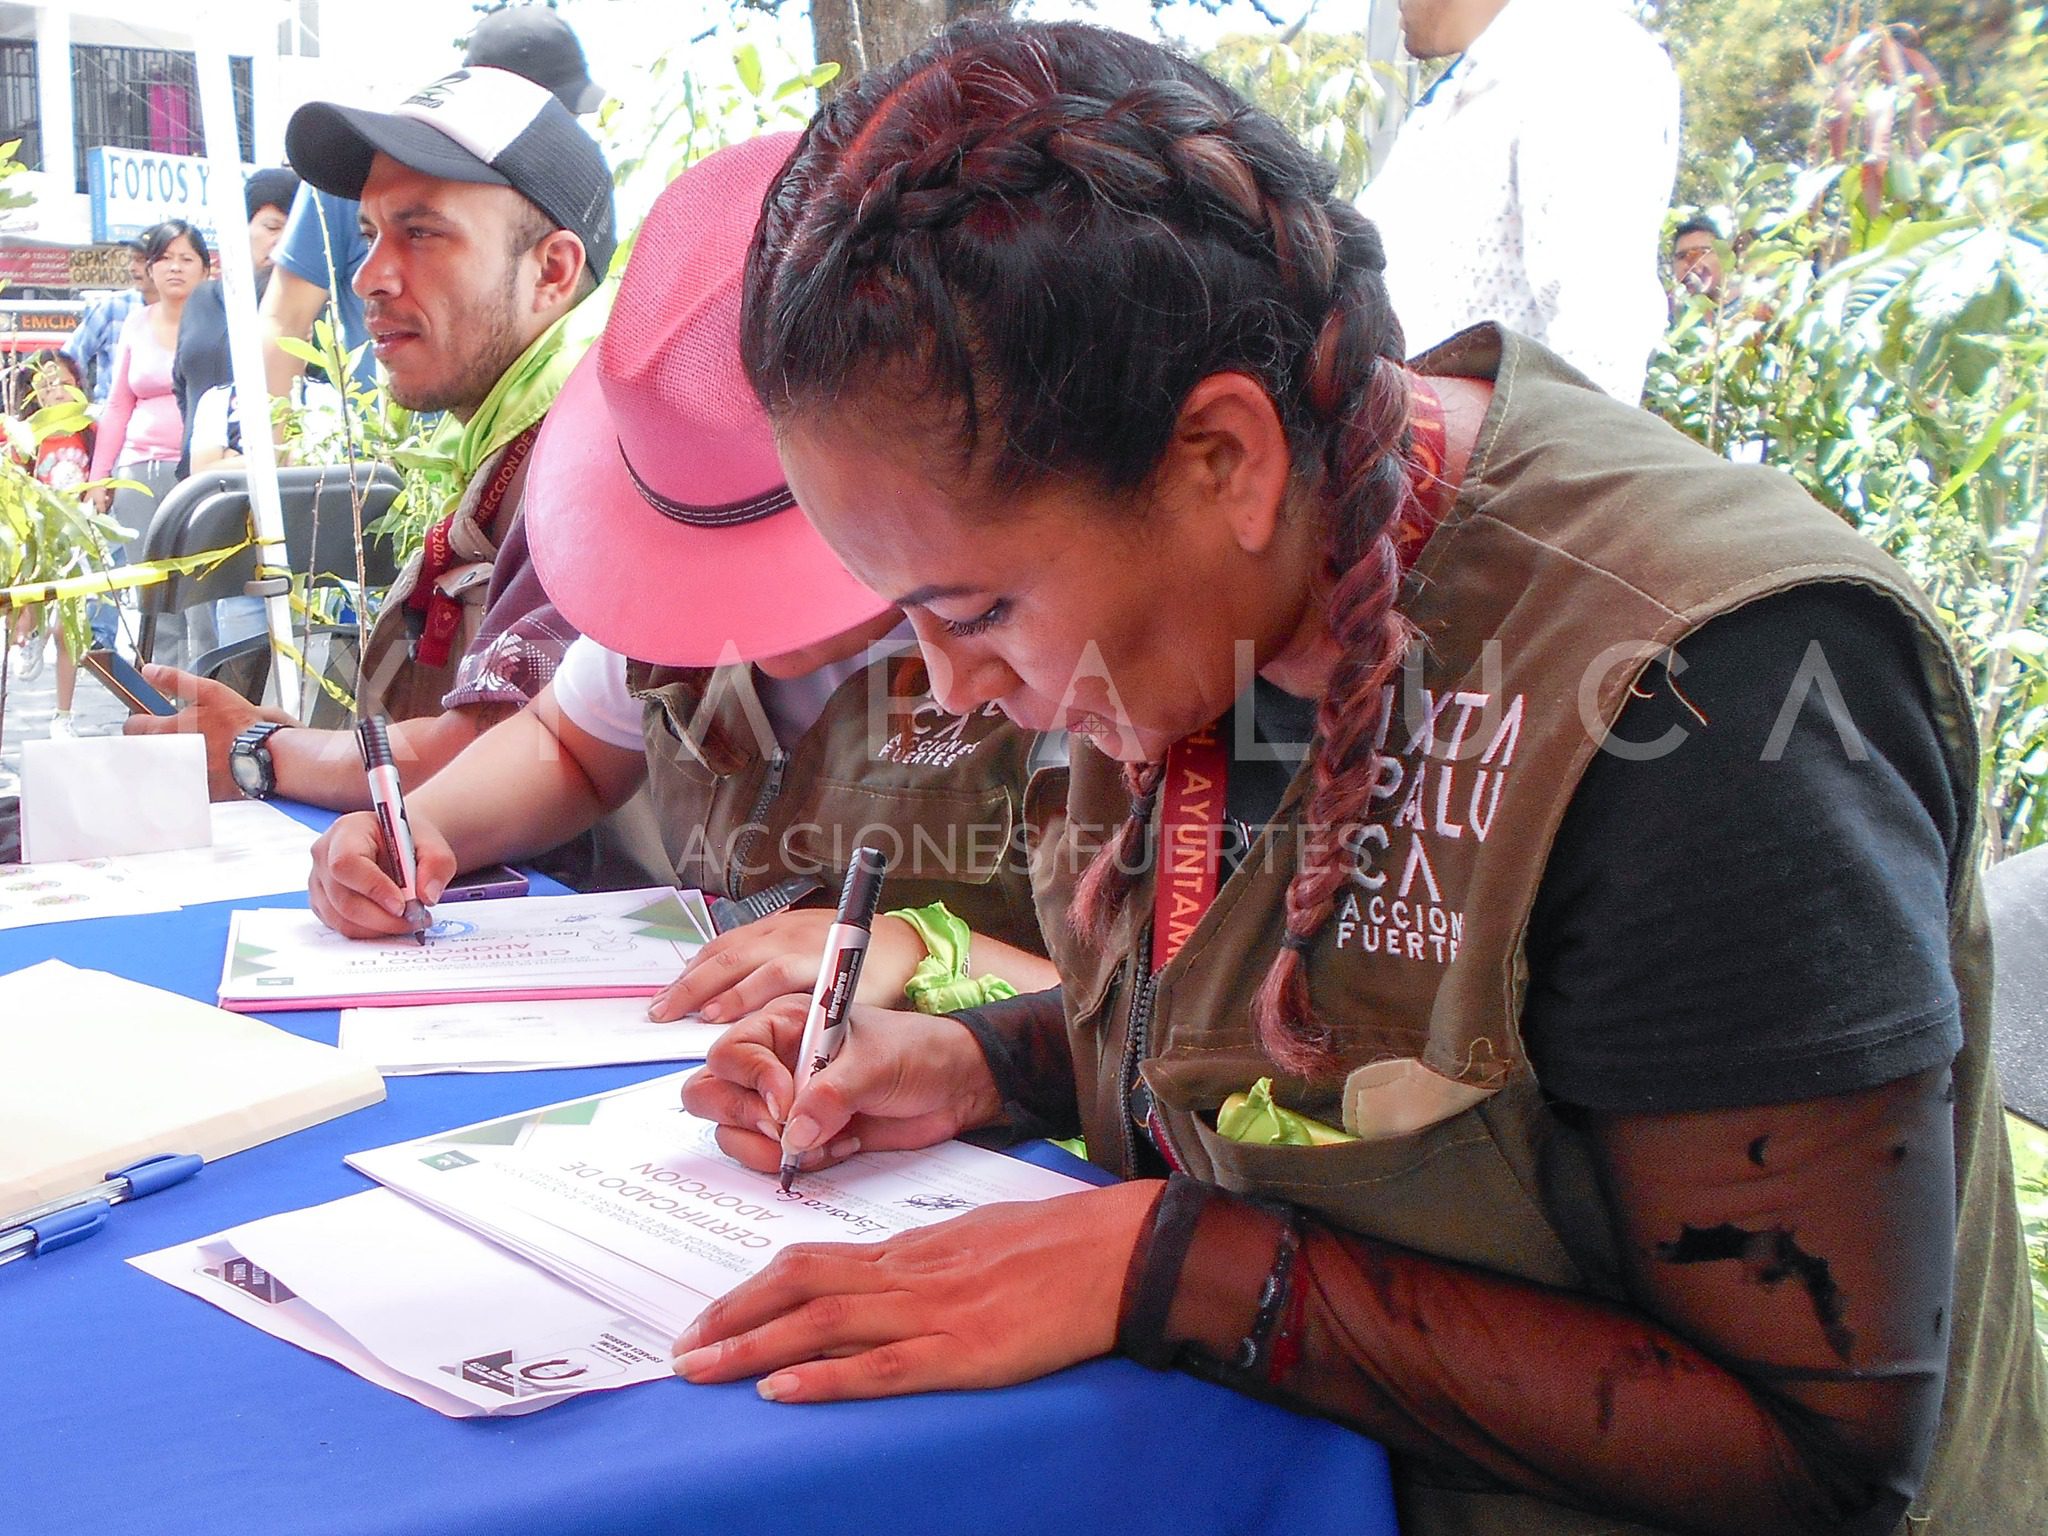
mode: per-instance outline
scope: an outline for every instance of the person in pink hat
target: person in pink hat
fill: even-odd
[[[764,192],[796,143],[789,133],[732,146],[688,169],[661,196],[643,226],[603,337],[563,386],[529,461],[526,524],[536,574],[578,634],[549,687],[526,709],[492,729],[408,798],[427,901],[459,870],[525,857],[575,836],[648,783],[678,883],[750,906],[718,909],[736,920],[652,1006],[652,1017],[736,1018],[776,994],[810,987],[830,909],[791,904],[826,901],[855,845],[879,843],[892,861],[887,896],[899,909],[879,922],[861,990],[866,999],[925,998],[954,1006],[1049,983],[1021,854],[1022,795],[1039,739],[989,709],[964,719],[941,711],[900,612],[856,581],[812,530],[784,481],[771,428],[741,370],[738,327],[745,252]],[[312,907],[337,932],[365,938],[404,931],[403,897],[381,867],[373,816],[341,817],[314,848]]]

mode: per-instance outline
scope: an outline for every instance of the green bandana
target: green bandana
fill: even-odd
[[[568,376],[600,332],[609,310],[613,286],[607,284],[570,309],[546,330],[505,370],[467,424],[448,414],[431,442],[431,449],[451,458],[459,488],[466,488],[495,453],[545,415]]]

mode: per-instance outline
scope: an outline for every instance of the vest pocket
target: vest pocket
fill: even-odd
[[[1409,1133],[1314,1147],[1253,1145],[1230,1140],[1216,1131],[1213,1118],[1224,1093],[1203,1094],[1209,1102],[1174,1104],[1162,1089],[1161,1074],[1146,1074],[1177,1138],[1191,1130],[1210,1177],[1220,1188],[1249,1197],[1281,1200],[1318,1215],[1343,1229],[1456,1262],[1468,1263],[1550,1285],[1582,1287],[1585,1282],[1499,1144],[1496,1118],[1515,1123],[1521,1089],[1534,1093],[1533,1079],[1521,1079],[1456,1113]]]

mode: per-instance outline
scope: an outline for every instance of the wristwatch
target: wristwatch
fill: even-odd
[[[277,787],[274,762],[267,741],[272,734],[287,727],[277,722],[260,722],[239,733],[231,745],[228,760],[230,775],[243,795],[248,799],[264,800],[274,795]]]

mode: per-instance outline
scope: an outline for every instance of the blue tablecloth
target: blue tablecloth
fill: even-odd
[[[674,1070],[648,1067],[391,1079],[386,1102],[213,1164],[187,1184],[117,1209],[106,1231],[81,1245],[0,1268],[0,1532],[25,1536],[368,1536],[372,1533],[688,1533],[1001,1532],[1003,1536],[1239,1532],[1395,1532],[1383,1453],[1359,1435],[1185,1378],[1106,1359],[1007,1390],[822,1407],[765,1404],[747,1384],[713,1388],[661,1383],[584,1396],[530,1417],[451,1422],[142,1274],[122,1260],[265,1215],[356,1193],[368,1182],[341,1163],[343,1154]],[[0,932],[0,973],[55,956],[211,1001],[219,977],[228,906]],[[332,1043],[335,1013],[268,1016],[287,1029]]]

